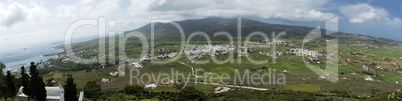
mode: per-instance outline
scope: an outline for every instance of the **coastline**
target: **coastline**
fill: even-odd
[[[51,59],[58,58],[58,54],[64,51],[63,49],[59,48],[54,48],[60,45],[50,44],[48,45],[47,45],[40,50],[39,51],[38,53],[42,53],[33,56],[29,58],[17,61],[8,62],[4,63],[6,66],[7,67],[3,69],[3,72],[10,71],[11,71],[12,73],[19,72],[20,67],[24,66],[25,67],[29,67],[30,63],[31,62],[40,63],[38,62],[49,60],[47,59]],[[24,55],[20,56],[23,57],[24,57]]]

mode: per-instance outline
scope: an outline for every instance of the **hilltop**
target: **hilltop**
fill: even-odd
[[[217,17],[209,17],[201,19],[194,19],[179,21],[175,21],[183,30],[186,37],[192,33],[200,31],[205,33],[211,37],[212,37],[214,33],[221,32],[228,32],[232,37],[237,37],[238,33],[237,30],[238,22],[237,18],[228,19]],[[277,33],[285,31],[287,35],[285,35],[280,38],[289,39],[303,39],[308,33],[314,29],[314,28],[302,26],[283,25],[277,24],[272,24],[266,23],[259,21],[245,18],[241,18],[241,36],[245,37],[254,32],[262,32],[266,34],[270,37],[272,32],[276,32]],[[330,35],[324,34],[326,30],[321,28],[322,38],[326,39],[335,38],[340,39],[339,43],[345,43],[349,44],[354,43],[351,41],[358,41],[369,44],[388,45],[397,45],[402,43],[401,41],[390,39],[373,37],[365,35],[339,32],[334,33]],[[179,31],[176,27],[169,23],[154,22],[154,33],[168,34],[169,35],[174,34],[179,35]],[[125,32],[127,33],[135,31],[138,31],[145,34],[151,34],[151,22],[139,28]]]

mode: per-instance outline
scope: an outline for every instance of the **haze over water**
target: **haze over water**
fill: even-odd
[[[63,50],[59,49],[54,49],[50,47],[54,47],[58,44],[61,44],[59,43],[44,43],[46,44],[41,44],[34,46],[24,46],[26,47],[21,46],[17,46],[6,48],[2,48],[4,49],[0,50],[0,60],[8,67],[4,70],[8,70],[12,67],[15,66],[18,68],[20,68],[20,66],[29,66],[29,63],[32,62],[39,62],[40,60],[52,58],[56,58],[56,56],[49,56],[45,57],[41,55],[60,52]]]

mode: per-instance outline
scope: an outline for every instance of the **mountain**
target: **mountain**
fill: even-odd
[[[228,19],[216,17],[209,17],[201,19],[194,19],[179,21],[175,21],[183,29],[186,36],[192,33],[200,31],[205,33],[210,36],[217,32],[227,32],[234,37],[238,35],[237,33],[238,19],[234,18],[232,19]],[[308,33],[314,29],[314,28],[302,26],[295,26],[265,23],[260,21],[250,19],[242,18],[241,21],[241,35],[246,36],[251,33],[259,31],[265,33],[269,38],[272,32],[278,33],[285,31],[286,35],[280,37],[287,39],[303,39]],[[331,39],[336,38],[340,40],[340,43],[345,43],[345,44],[358,42],[362,42],[367,44],[388,45],[396,45],[402,43],[401,41],[383,38],[379,38],[363,35],[353,34],[338,32],[330,35],[322,34],[322,39]],[[165,23],[156,22],[154,25],[155,33],[160,34],[160,33],[164,34],[179,35],[179,30],[173,25],[169,23]],[[151,23],[143,26],[137,29],[126,32],[138,31],[142,33],[147,33],[147,34],[151,33]],[[321,33],[325,33],[325,29],[321,29]]]

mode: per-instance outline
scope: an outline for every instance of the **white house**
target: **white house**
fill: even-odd
[[[157,87],[157,85],[155,84],[148,84],[147,86],[146,84],[144,88],[152,88],[153,89]]]
[[[110,79],[102,78],[101,82],[104,83],[110,82],[112,80]]]
[[[364,79],[368,81],[373,81],[373,80],[369,75],[367,78]]]
[[[60,86],[58,87],[45,87],[47,96],[46,101],[64,101],[64,89]],[[22,87],[20,87],[17,95],[16,98],[17,101],[28,101],[28,100],[27,96],[23,93],[22,89],[24,88]],[[83,96],[83,92],[81,92],[82,94],[80,94],[79,98],[80,100],[78,101],[83,101]],[[33,101],[33,99],[29,99],[32,101]]]
[[[363,66],[362,68],[366,70],[370,69],[367,67],[369,66],[364,65]]]
[[[114,72],[110,72],[109,75],[112,76],[118,76],[118,73],[120,72],[116,71]]]
[[[56,84],[54,83],[58,83],[54,80],[52,80],[51,83]]]
[[[134,62],[131,64],[135,66],[131,68],[134,68],[132,69],[142,68],[142,65],[137,62]]]
[[[218,87],[214,89],[214,93],[221,93],[229,91],[231,88],[225,87],[220,87],[222,86]]]

